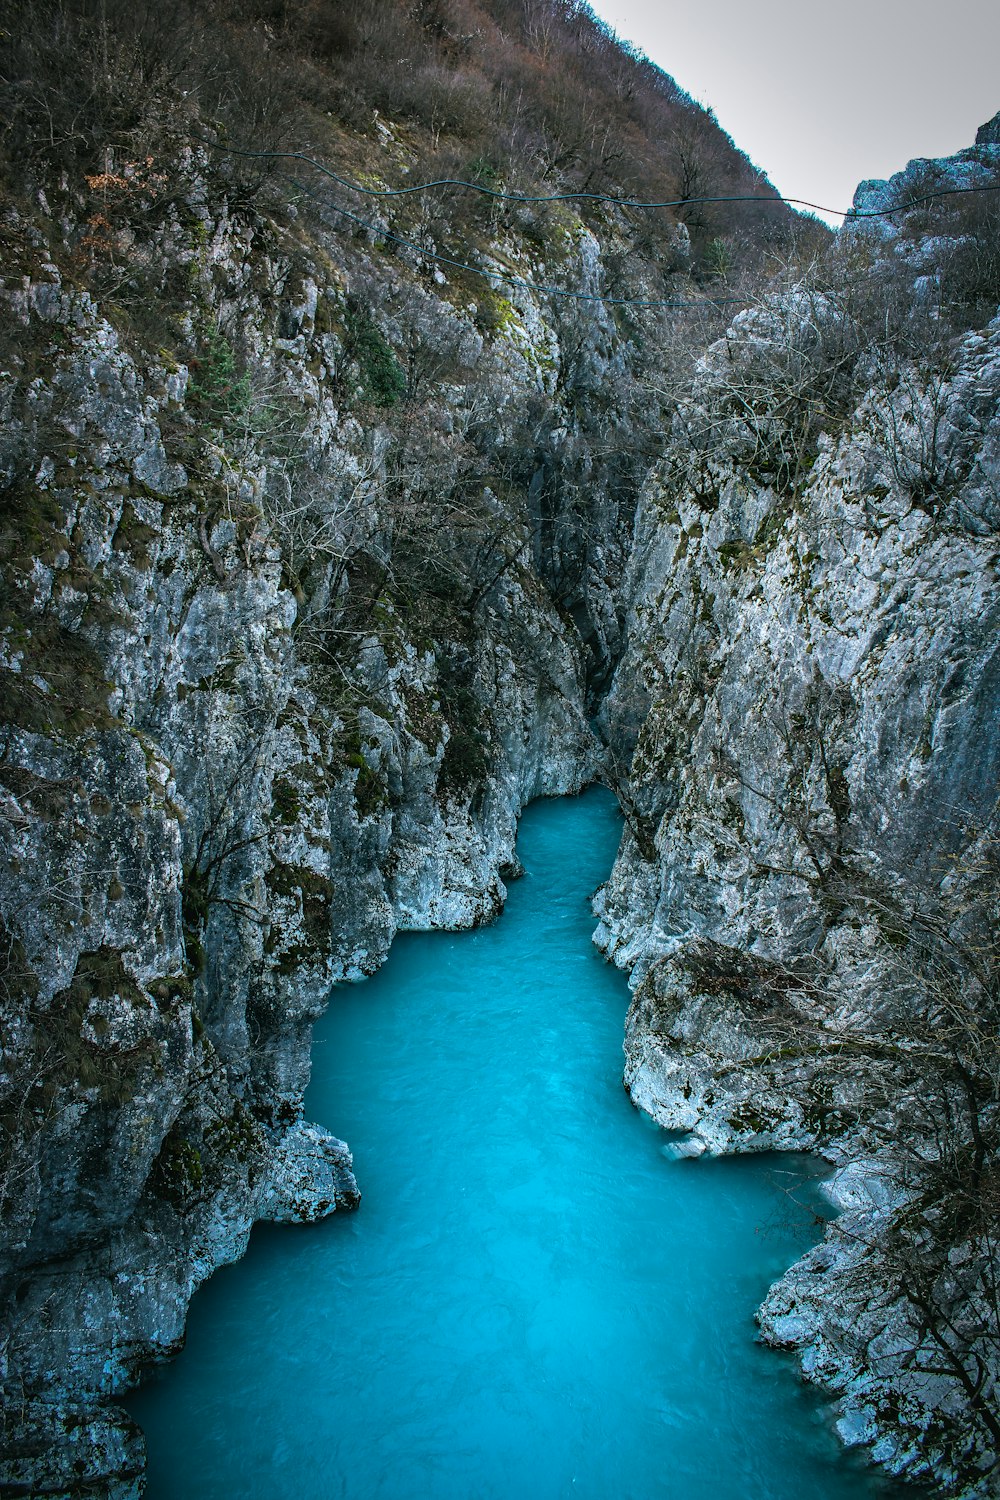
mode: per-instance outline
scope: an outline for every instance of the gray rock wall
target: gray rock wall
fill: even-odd
[[[965,241],[957,228],[931,242],[907,216],[846,231],[839,251],[849,275],[767,296],[703,356],[692,390],[678,394],[669,449],[641,497],[630,576],[626,647],[602,717],[623,761],[627,832],[613,874],[598,899],[597,943],[630,973],[635,994],[627,1022],[625,1082],[635,1103],[680,1137],[683,1153],[817,1149],[839,1168],[830,1191],[845,1210],[818,1247],[774,1288],[760,1314],[765,1338],[799,1352],[804,1373],[840,1396],[840,1432],[895,1472],[937,1478],[949,1494],[995,1494],[1000,1333],[996,1289],[997,1038],[994,857],[998,779],[997,530],[1000,519],[1000,320],[945,334],[938,311],[919,313],[929,265],[945,266]],[[890,184],[864,184],[857,201],[866,207],[905,200],[926,185],[995,180],[997,150],[982,144],[953,163],[917,163]],[[860,255],[873,285],[892,287],[903,326],[891,348],[864,341],[863,312],[849,295]]]
[[[5,277],[0,516],[5,578],[0,608],[0,666],[5,704],[0,770],[4,1144],[0,1193],[4,1238],[0,1285],[8,1333],[0,1348],[5,1420],[0,1482],[26,1494],[139,1494],[142,1436],[110,1400],[182,1344],[188,1299],[214,1268],[242,1254],[255,1220],[308,1221],[359,1202],[348,1146],[301,1116],[312,1028],[334,984],[374,974],[399,929],[472,927],[497,915],[514,874],[517,814],[531,797],[575,792],[596,774],[602,750],[587,721],[594,690],[617,650],[629,467],[606,462],[608,433],[627,445],[633,416],[612,413],[595,426],[611,385],[634,386],[628,342],[600,306],[561,312],[525,289],[497,299],[486,335],[480,305],[419,264],[387,263],[370,245],[232,210],[197,158],[185,158],[188,193],[131,253],[153,280],[158,340],[170,331],[177,354],[149,344],[117,307],[77,288],[66,248],[14,214],[4,227],[32,274]],[[603,247],[580,225],[566,232],[559,273],[600,283]],[[507,239],[494,252],[531,271],[523,245]]]

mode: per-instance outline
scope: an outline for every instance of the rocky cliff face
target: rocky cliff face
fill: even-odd
[[[334,984],[374,973],[399,928],[468,927],[495,917],[514,874],[516,816],[531,797],[576,791],[597,773],[601,751],[587,716],[617,653],[629,496],[647,466],[634,347],[601,304],[566,309],[526,287],[471,296],[425,262],[393,262],[363,237],[343,244],[319,220],[236,211],[205,156],[188,155],[168,195],[140,163],[103,180],[105,254],[124,243],[186,359],[155,346],[115,300],[81,287],[69,229],[13,209],[4,220],[3,497],[3,680],[7,722],[2,735],[4,1124],[4,1483],[21,1494],[139,1493],[142,1438],[108,1399],[180,1345],[192,1290],[219,1265],[243,1253],[254,1220],[306,1221],[359,1201],[347,1146],[301,1118],[312,1025]],[[599,287],[618,244],[569,219],[558,230],[559,277]],[[146,231],[110,229],[115,204],[138,194],[153,211]],[[493,249],[526,273],[537,269],[520,240]],[[387,156],[400,147],[380,126]]]
[[[849,221],[825,281],[801,282],[741,314],[701,361],[691,390],[679,395],[667,455],[645,489],[635,531],[626,650],[604,711],[611,744],[634,745],[624,794],[628,827],[616,867],[599,901],[598,943],[633,976],[624,1076],[635,1103],[680,1137],[684,1153],[816,1148],[839,1166],[830,1192],[844,1211],[820,1245],[773,1289],[760,1315],[765,1338],[800,1353],[803,1371],[841,1396],[840,1431],[897,1473],[937,1477],[950,1493],[995,1493],[1000,1335],[997,1298],[998,1041],[995,856],[998,776],[997,531],[1000,520],[1000,320],[965,255],[983,256],[991,243],[959,196],[929,224],[925,193],[997,181],[1000,152],[988,141],[950,162],[918,162],[888,184],[863,184],[855,204],[862,211],[919,201],[891,218]],[[898,329],[878,336],[856,289],[860,278],[896,310]]]
[[[179,1345],[192,1288],[243,1247],[254,1219],[305,1220],[358,1202],[348,1147],[301,1118],[312,1024],[333,984],[373,973],[399,928],[475,925],[497,913],[513,875],[516,815],[531,796],[574,791],[595,774],[603,751],[589,723],[621,651],[621,592],[635,503],[661,424],[651,371],[686,351],[666,302],[691,302],[707,327],[722,323],[698,287],[722,265],[751,267],[791,221],[766,180],[670,78],[623,50],[588,11],[558,3],[250,0],[19,0],[0,36],[0,684],[0,832],[6,857],[0,879],[0,1185],[3,1441],[0,1485],[25,1495],[139,1493],[142,1439],[108,1400]],[[697,180],[740,199],[688,217],[636,215],[591,195],[689,197]],[[414,181],[458,177],[471,187],[410,195]]]
[[[333,985],[375,972],[397,930],[490,921],[517,871],[513,835],[523,803],[605,775],[620,790],[629,830],[600,905],[599,941],[633,976],[625,1074],[634,1098],[693,1152],[806,1145],[836,1161],[840,1226],[770,1294],[762,1326],[844,1397],[842,1431],[895,1468],[982,1493],[995,1451],[996,1310],[995,656],[1000,344],[992,220],[921,201],[937,187],[995,181],[996,142],[860,191],[860,209],[920,203],[847,229],[824,277],[771,290],[724,328],[692,274],[692,234],[703,284],[747,244],[705,215],[652,225],[615,208],[482,211],[377,204],[356,215],[316,185],[232,163],[217,116],[195,131],[160,31],[112,4],[126,47],[98,28],[103,162],[57,172],[42,150],[27,191],[4,208],[0,338],[0,670],[5,708],[0,752],[2,1109],[4,1486],[22,1495],[139,1494],[143,1444],[112,1398],[180,1344],[192,1289],[242,1249],[254,1220],[305,1221],[359,1201],[347,1146],[302,1118],[312,1024]],[[317,58],[390,56],[412,14],[386,5],[386,36],[354,6],[349,37],[313,36],[302,74],[312,116],[370,188],[466,150],[455,98],[485,134],[458,67],[486,66],[439,8],[416,39],[437,48],[404,125],[330,91]],[[676,125],[685,177],[720,170],[718,133],[653,69],[619,89],[615,46],[578,16],[539,6],[546,63],[557,40],[585,83],[599,58],[610,93]],[[607,131],[560,144],[548,114],[530,139],[537,170],[608,174]],[[219,51],[233,121],[272,120],[269,90]],[[279,73],[303,29],[275,6],[256,33]],[[23,46],[31,67],[57,46],[43,5],[26,7]],[[521,104],[508,129],[503,171],[527,171]],[[154,110],[127,97],[133,57],[149,69]],[[238,43],[254,7],[219,13]],[[499,180],[493,158],[475,157],[475,181]],[[50,137],[67,97],[49,92]]]

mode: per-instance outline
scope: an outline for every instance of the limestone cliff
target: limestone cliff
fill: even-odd
[[[801,1351],[805,1371],[843,1394],[842,1431],[902,1473],[934,1473],[956,1492],[986,1493],[995,1450],[997,1137],[995,875],[998,416],[997,232],[987,198],[934,199],[935,190],[996,182],[995,126],[955,163],[917,163],[898,182],[863,185],[860,210],[816,278],[800,274],[825,235],[791,219],[709,116],[577,7],[488,0],[339,5],[214,0],[207,31],[185,4],[17,0],[18,27],[1,32],[0,681],[0,884],[4,1445],[0,1482],[16,1494],[128,1496],[142,1492],[142,1439],[112,1398],[180,1345],[192,1289],[244,1246],[254,1220],[304,1221],[358,1203],[348,1146],[302,1118],[312,1024],[333,986],[374,973],[399,928],[474,926],[500,910],[523,803],[606,776],[620,793],[629,828],[601,904],[600,942],[634,978],[625,1074],[634,1098],[692,1151],[812,1146],[838,1163],[839,1228],[773,1291],[761,1316],[767,1337]],[[671,199],[678,214],[654,217],[582,194]],[[760,260],[777,246],[788,274],[761,290]],[[432,195],[386,197],[423,178],[444,179]]]
[[[206,418],[191,368],[135,356],[98,306],[50,265],[44,275],[6,288],[6,313],[33,357],[6,375],[9,576],[3,670],[10,715],[2,753],[8,1138],[3,1195],[11,1333],[4,1352],[11,1412],[23,1388],[24,1441],[9,1431],[8,1480],[38,1492],[97,1485],[141,1470],[141,1448],[126,1419],[89,1404],[133,1381],[141,1364],[180,1345],[190,1291],[219,1264],[241,1253],[254,1219],[306,1219],[358,1201],[347,1147],[300,1119],[311,1026],[335,980],[374,972],[398,927],[465,926],[491,919],[503,901],[519,809],[531,796],[576,790],[595,772],[597,745],[585,723],[585,648],[513,538],[482,546],[487,577],[473,606],[445,597],[435,620],[387,573],[376,590],[347,578],[353,554],[336,486],[366,487],[372,531],[387,524],[380,436],[337,408],[324,388],[325,364],[343,347],[328,325],[346,294],[329,267],[322,288],[303,271],[281,348],[269,345],[268,401],[300,402],[308,417],[296,442],[336,444],[339,470],[309,478],[327,493],[290,494],[286,470],[232,407]],[[188,260],[199,277],[288,279],[288,267],[204,209]],[[540,389],[532,348],[512,306],[509,335],[498,340],[514,401]],[[289,531],[299,523],[328,530],[308,538],[310,578],[291,577]],[[243,323],[264,340],[269,308],[242,301]],[[225,292],[210,303],[213,330],[231,315]],[[439,309],[481,351],[473,321]],[[381,560],[373,543],[362,564],[373,573]],[[42,1431],[56,1448],[34,1457]],[[496,502],[498,525],[519,526]]]
[[[655,303],[691,284],[689,236],[674,223],[622,273],[630,226],[611,217],[601,238],[567,208],[532,239],[495,224],[475,276],[441,270],[430,234],[408,251],[385,213],[360,233],[330,223],[326,205],[271,181],[250,191],[225,154],[186,142],[155,160],[120,151],[81,183],[53,182],[7,204],[3,220],[0,676],[5,696],[0,761],[3,1076],[2,1261],[4,1437],[0,1482],[17,1494],[139,1494],[143,1464],[141,1434],[108,1400],[181,1345],[190,1294],[217,1266],[243,1253],[254,1220],[305,1221],[358,1203],[348,1146],[302,1118],[312,1024],[334,984],[374,973],[399,928],[466,927],[493,919],[516,872],[516,816],[531,797],[575,791],[596,775],[602,751],[588,718],[617,656],[632,498],[650,464],[648,365],[672,335],[666,308],[641,309],[642,351],[630,316],[533,287],[617,288]],[[356,136],[357,155],[396,175],[413,157],[412,138],[377,115]]]
[[[936,1477],[950,1493],[993,1494],[998,1453],[997,1152],[1000,1141],[996,919],[1000,465],[1000,320],[996,319],[996,215],[989,198],[958,194],[929,209],[933,191],[997,183],[1000,151],[987,141],[949,162],[917,162],[888,184],[863,184],[855,208],[902,210],[848,222],[823,273],[767,295],[704,354],[691,389],[678,394],[667,453],[644,493],[636,526],[625,653],[604,711],[610,743],[633,750],[623,791],[629,826],[614,872],[599,900],[598,942],[631,973],[635,993],[626,1033],[626,1082],[636,1103],[680,1137],[685,1153],[802,1147],[819,1150],[838,1166],[831,1192],[844,1211],[817,1249],[774,1288],[760,1315],[765,1338],[800,1352],[804,1373],[841,1395],[840,1432],[898,1473]]]

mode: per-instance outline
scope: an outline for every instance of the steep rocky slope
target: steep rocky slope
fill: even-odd
[[[624,792],[629,824],[616,868],[600,899],[598,942],[631,973],[635,993],[626,1033],[626,1083],[636,1103],[679,1137],[682,1152],[818,1148],[839,1166],[830,1191],[844,1211],[822,1243],[774,1288],[760,1314],[765,1338],[800,1352],[804,1373],[842,1395],[840,1430],[898,1473],[936,1477],[949,1493],[994,1494],[1000,1443],[997,1231],[1000,1112],[996,915],[1000,469],[1000,320],[996,319],[997,208],[988,195],[922,201],[928,192],[998,182],[1000,150],[987,139],[950,162],[915,162],[896,179],[859,188],[857,211],[912,204],[888,218],[849,219],[833,257],[817,273],[741,313],[701,361],[691,389],[678,395],[666,456],[645,489],[636,528],[626,651],[604,711],[611,743],[634,748]]]
[[[390,501],[378,426],[339,412],[324,388],[325,361],[343,346],[316,315],[345,301],[330,267],[322,288],[303,270],[280,347],[267,337],[265,301],[239,311],[271,360],[266,398],[310,413],[297,444],[328,444],[336,463],[315,462],[300,494],[254,432],[236,432],[240,410],[202,417],[191,366],[135,358],[90,296],[67,286],[53,263],[44,277],[7,289],[7,311],[32,354],[30,373],[7,383],[9,585],[3,675],[11,713],[0,771],[5,842],[7,1117],[4,1194],[8,1289],[16,1309],[5,1353],[9,1396],[28,1393],[27,1439],[12,1459],[11,1482],[61,1489],[141,1466],[136,1438],[121,1421],[80,1404],[130,1382],[142,1362],[178,1346],[191,1289],[219,1263],[241,1253],[254,1218],[305,1219],[358,1201],[346,1146],[300,1120],[311,1024],[336,979],[361,977],[379,966],[398,927],[475,925],[497,913],[512,869],[516,814],[533,795],[577,790],[596,771],[598,746],[585,722],[587,652],[569,613],[560,610],[530,561],[530,525],[486,492],[500,535],[493,541],[476,520],[474,574],[444,571],[467,541],[467,521],[447,492],[447,450],[414,472],[434,530],[392,540],[420,551],[403,580],[378,532],[406,524],[410,497]],[[205,213],[195,268],[230,285],[250,268],[272,285],[288,277],[287,265]],[[525,325],[511,304],[508,333],[497,337],[511,408],[544,388]],[[31,1458],[39,1429],[57,1428],[64,1455]],[[413,595],[408,577],[441,568],[441,594]],[[613,628],[614,606],[597,572],[589,585]],[[457,390],[447,404],[450,424],[474,420]],[[481,352],[473,323],[438,306]],[[223,327],[229,312],[224,294],[212,306]],[[557,369],[558,343],[548,336],[545,353]],[[613,525],[605,568],[616,568]]]
[[[312,1024],[334,983],[374,973],[399,928],[470,926],[494,917],[513,875],[516,815],[534,795],[573,792],[597,774],[603,750],[588,721],[620,653],[621,592],[636,494],[651,463],[660,404],[648,373],[676,356],[678,300],[722,326],[693,277],[692,240],[706,245],[710,226],[592,206],[472,213],[462,196],[376,204],[353,219],[305,164],[273,172],[221,147],[323,143],[327,158],[378,187],[469,157],[471,125],[440,111],[437,90],[457,69],[449,28],[404,33],[429,51],[428,75],[394,122],[346,87],[341,42],[254,7],[220,6],[211,33],[181,28],[177,7],[24,4],[3,42],[6,164],[0,360],[3,727],[0,740],[2,1113],[3,1486],[21,1494],[139,1494],[142,1436],[108,1399],[180,1346],[191,1291],[218,1265],[242,1253],[254,1220],[303,1221],[358,1203],[348,1147],[302,1118]],[[770,197],[770,187],[673,85],[555,4],[519,21],[524,77],[538,69],[532,25],[597,77],[608,60],[641,78],[639,93],[712,143],[716,163]],[[597,168],[578,141],[557,167],[558,120],[546,119],[522,151],[469,171],[499,186],[498,170],[546,173],[548,191]],[[385,8],[387,31],[343,44],[357,69],[413,25],[409,7]],[[90,58],[91,93],[73,92],[80,58]],[[271,75],[254,71],[254,48],[269,54]]]
[[[620,790],[629,829],[601,905],[600,942],[634,977],[625,1075],[635,1099],[697,1151],[812,1145],[838,1162],[839,1227],[771,1293],[763,1327],[844,1397],[842,1431],[897,1469],[988,1493],[996,1370],[995,581],[998,479],[996,222],[985,199],[934,200],[850,226],[819,275],[802,281],[800,246],[822,241],[771,203],[727,210],[691,202],[721,189],[772,199],[769,185],[667,78],[621,51],[583,11],[546,0],[367,5],[218,3],[207,31],[187,6],[19,0],[17,27],[4,33],[0,517],[3,1141],[0,1175],[4,1485],[24,1494],[139,1494],[142,1438],[109,1399],[179,1345],[192,1288],[243,1247],[254,1219],[306,1220],[358,1202],[348,1147],[301,1117],[312,1024],[333,984],[375,972],[399,928],[475,925],[500,910],[522,804],[605,775]],[[488,189],[652,191],[679,201],[659,217],[592,201],[509,207],[455,191],[366,202],[300,159],[243,156],[260,149],[309,151],[376,194],[419,178],[461,175]],[[955,164],[916,163],[900,182],[864,185],[861,209],[996,178],[996,130]],[[780,245],[789,271],[721,334],[763,251]]]

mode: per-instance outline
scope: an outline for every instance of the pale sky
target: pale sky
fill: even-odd
[[[820,5],[813,0],[591,0],[592,8],[624,39],[634,42],[700,103],[712,107],[721,125],[784,195],[805,198],[841,212],[848,208],[859,180],[888,177],[914,157],[946,155],[973,143],[978,126],[1000,111],[1000,0],[838,0]]]

